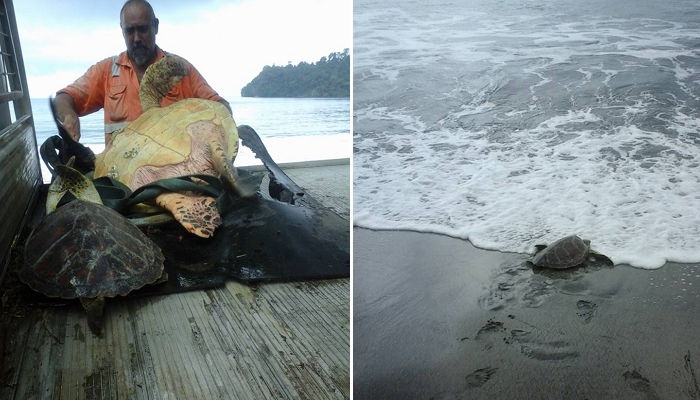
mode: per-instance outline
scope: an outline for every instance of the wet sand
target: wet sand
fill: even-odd
[[[581,268],[573,271],[535,271],[523,264],[529,255],[489,251],[476,248],[466,241],[439,235],[399,231],[372,231],[354,228],[353,308],[354,399],[700,399],[700,264],[669,264],[657,270],[644,270],[626,266]]]

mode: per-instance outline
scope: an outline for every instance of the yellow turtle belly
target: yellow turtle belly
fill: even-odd
[[[226,175],[227,171],[218,171],[217,165],[222,164],[231,166],[238,150],[238,132],[234,121],[227,108],[219,102],[201,99],[185,99],[166,107],[151,108],[114,135],[110,144],[96,159],[94,177],[109,176],[129,186],[132,190],[146,183],[147,178],[136,178],[146,170],[153,175],[153,180],[190,174],[218,172],[218,175]]]

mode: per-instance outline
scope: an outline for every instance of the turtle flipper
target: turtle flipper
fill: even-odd
[[[75,159],[72,156],[66,165],[55,165],[56,177],[50,186],[48,191],[46,203],[46,213],[49,214],[55,210],[58,204],[65,194],[69,192],[76,198],[95,203],[102,204],[100,196],[92,181],[77,170],[72,167]]]
[[[94,298],[80,298],[81,305],[86,311],[88,319],[88,325],[91,331],[97,336],[101,336],[103,332],[103,328],[102,326],[105,302],[104,297],[98,297]]]
[[[249,198],[253,196],[256,191],[254,187],[239,179],[236,169],[228,158],[226,152],[222,146],[220,138],[224,136],[223,128],[209,121],[200,121],[199,124],[210,124],[209,129],[213,131],[219,131],[222,133],[209,139],[208,144],[212,157],[212,164],[214,168],[219,174],[224,182],[239,196],[245,198]]]
[[[187,195],[179,193],[162,193],[155,200],[158,205],[168,210],[178,222],[190,232],[198,236],[205,238],[211,237],[216,229],[221,223],[221,218],[214,198],[207,196]]]
[[[536,249],[535,253],[538,253],[545,249],[548,246],[546,245],[538,244],[540,245],[535,245],[535,249]]]
[[[589,253],[589,257],[593,262],[603,264],[610,266],[614,266],[614,264],[612,260],[606,256],[600,253],[599,253],[592,250]]]

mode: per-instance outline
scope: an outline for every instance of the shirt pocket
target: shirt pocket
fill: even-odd
[[[126,99],[126,85],[120,84],[110,86],[109,90],[108,99],[105,105],[105,112],[108,119],[114,122],[122,121],[126,119],[128,114],[128,103]]]

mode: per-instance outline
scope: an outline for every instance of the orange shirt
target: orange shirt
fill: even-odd
[[[104,108],[105,133],[110,133],[124,126],[128,122],[135,120],[142,112],[138,93],[140,85],[136,73],[125,51],[119,55],[105,59],[90,67],[86,73],[71,84],[56,93],[66,93],[72,97],[78,115],[82,116]],[[161,106],[166,106],[186,98],[201,98],[216,101],[224,100],[207,83],[195,67],[189,64],[189,74],[180,81],[161,101]],[[156,61],[162,58],[167,54],[157,47]]]

